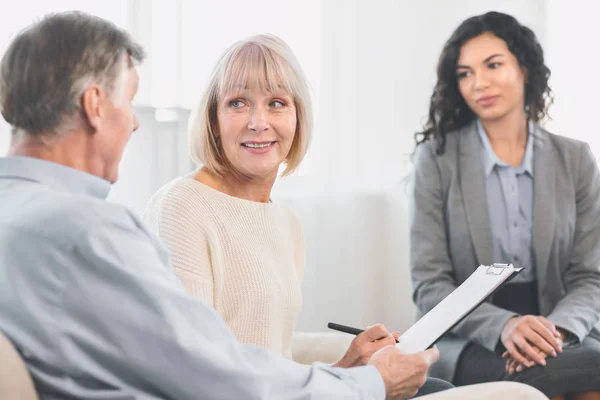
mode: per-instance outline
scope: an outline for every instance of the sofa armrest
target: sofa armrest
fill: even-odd
[[[332,364],[340,360],[345,353],[355,336],[347,334],[335,332],[294,332],[292,339],[292,359],[298,363],[310,365],[314,362],[322,362]]]

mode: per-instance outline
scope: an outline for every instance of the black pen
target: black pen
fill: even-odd
[[[327,326],[330,329],[350,334],[357,335],[364,332],[364,330],[335,323],[330,322]],[[400,343],[399,342],[396,338],[396,343]]]

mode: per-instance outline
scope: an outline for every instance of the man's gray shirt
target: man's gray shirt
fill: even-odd
[[[97,399],[110,400],[143,399],[384,399],[385,390],[382,378],[373,366],[343,369],[317,363],[311,368],[302,366],[259,347],[240,344],[217,313],[209,306],[188,296],[172,269],[166,248],[146,230],[138,218],[122,206],[104,201],[111,187],[108,181],[62,165],[27,157],[0,157],[0,328],[16,346],[26,363],[41,399]]]

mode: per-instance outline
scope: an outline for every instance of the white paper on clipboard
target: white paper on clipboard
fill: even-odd
[[[516,268],[511,264],[494,264],[490,266],[479,266],[469,278],[401,335],[396,346],[403,352],[409,354],[424,351],[437,341],[441,336],[451,329],[460,321],[509,280],[522,270],[522,268]]]

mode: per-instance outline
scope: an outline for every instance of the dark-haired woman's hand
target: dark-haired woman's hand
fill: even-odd
[[[516,372],[521,372],[530,367],[536,365],[529,356],[524,357],[527,359],[528,363],[527,365],[519,363],[517,360],[512,357],[508,351],[506,351],[502,354],[502,358],[506,359],[505,371],[511,375]],[[557,329],[560,335],[557,339],[559,343],[561,348],[564,348],[563,344],[566,337],[566,332],[558,328]],[[538,348],[534,346],[532,346],[535,351],[542,357],[546,358],[548,356]]]
[[[560,338],[560,334],[551,322],[542,316],[525,315],[511,318],[505,325],[501,335],[501,340],[511,358],[515,360],[515,362],[524,366],[532,366],[532,362],[545,366],[546,362],[545,360],[546,356],[551,356],[556,357],[557,352],[562,352],[562,344]]]
[[[506,351],[502,354],[502,358],[506,359],[505,371],[510,375],[514,374],[516,372],[521,372],[530,367],[537,365],[536,363],[531,360],[529,356],[524,357],[528,360],[528,364],[522,364],[520,363],[510,355],[508,351]],[[546,358],[546,354],[533,345],[533,348],[541,357]]]

